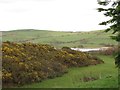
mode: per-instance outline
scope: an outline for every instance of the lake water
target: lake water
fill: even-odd
[[[70,48],[73,50],[85,52],[94,51],[98,51],[102,49],[100,48]]]

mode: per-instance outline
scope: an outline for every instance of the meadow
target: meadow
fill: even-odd
[[[48,57],[44,51],[44,47],[39,47],[40,51],[39,50],[37,50],[38,45],[39,46],[38,44],[45,44],[45,46],[48,50],[48,53],[50,49],[51,46],[53,50],[57,48],[57,50],[61,52],[60,50],[62,47],[66,47],[88,48],[94,48],[105,47],[114,46],[118,44],[118,43],[110,38],[111,35],[113,35],[112,32],[107,32],[109,33],[104,32],[104,30],[93,31],[89,32],[64,32],[56,31],[40,30],[28,29],[24,29],[26,30],[4,31],[2,33],[2,41],[4,42],[8,41],[16,43],[18,43],[18,46],[24,43],[28,43],[29,42],[33,44],[37,45],[36,49],[33,49],[27,48],[23,50],[27,50],[28,49],[28,51],[25,51],[26,56],[25,54],[27,64],[30,64],[30,62],[28,63],[27,60],[27,56],[28,56],[32,55],[27,52],[30,52],[34,54],[37,51],[37,54],[35,54],[41,57],[37,57],[37,60],[42,59],[43,59],[42,62],[46,64],[48,62],[44,62],[44,60],[49,60],[50,57]],[[29,83],[22,86],[19,86],[19,88],[117,88],[118,86],[118,70],[115,66],[114,62],[114,56],[110,55],[96,54],[93,55],[96,56],[100,58],[105,62],[100,64],[95,65],[80,67],[72,67],[68,68],[68,72],[59,76],[60,77],[52,76],[56,78],[49,78],[45,80],[38,82],[34,82],[31,84],[29,84]],[[75,54],[74,59],[68,51],[68,57],[64,57],[64,60],[60,58],[65,54],[60,54],[59,57],[60,61],[61,59],[62,61],[71,59],[70,61],[71,64],[70,65],[74,64],[71,60],[74,60],[76,63],[76,56]],[[48,64],[54,71],[54,69],[55,68]],[[7,52],[6,53],[11,56],[13,55]],[[57,56],[53,59],[58,60]],[[64,72],[64,67],[63,68],[59,70],[63,70],[62,72]],[[51,56],[53,52],[50,52],[52,53],[48,54],[50,56]],[[85,56],[86,60],[89,60],[89,55],[87,59]],[[19,61],[24,57],[20,57],[19,60]],[[20,47],[24,48],[24,45],[20,46]],[[46,46],[46,44],[50,45],[50,46]],[[29,50],[33,50],[35,52],[33,52]],[[43,53],[44,53],[43,55],[45,56],[42,56],[42,52]],[[35,61],[34,57],[32,60]],[[26,47],[30,47],[28,46],[26,45]],[[54,47],[56,48],[53,49],[53,46]],[[22,52],[22,48],[20,51]],[[83,55],[79,56],[82,57]],[[51,57],[52,59],[54,56]],[[11,47],[12,46],[8,47],[11,48]],[[57,54],[55,53],[54,53],[55,55]],[[22,55],[23,54],[19,55],[22,56]],[[40,55],[39,52],[41,53]],[[9,58],[8,61],[10,60]],[[85,63],[88,61],[84,62]],[[49,62],[52,63],[54,62]]]
[[[23,86],[22,88],[117,88],[118,86],[118,69],[115,67],[114,62],[114,58],[111,56],[99,55],[99,57],[103,59],[105,63],[104,64],[100,64],[95,66],[82,67],[78,68],[79,67],[75,68],[70,68],[67,74],[65,74],[61,77],[59,77],[52,79],[47,80],[40,83],[36,83],[28,85]],[[93,80],[88,78],[94,78]]]
[[[101,47],[113,45],[117,45],[117,42],[113,40],[112,41],[110,37],[112,34],[112,32],[107,33],[102,30],[87,32],[65,32],[55,31],[39,30],[27,29],[29,30],[16,30],[4,32],[2,32],[3,35],[2,40],[5,41],[23,42],[31,42],[36,43],[49,44],[57,48],[60,48],[65,46],[70,47],[81,47],[79,48],[83,47],[87,48],[92,47],[90,48]]]

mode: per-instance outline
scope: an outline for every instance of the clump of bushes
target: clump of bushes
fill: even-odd
[[[116,46],[112,47],[108,47],[110,48],[104,50],[100,50],[99,53],[105,55],[112,55],[116,54],[117,51],[118,53],[118,47]]]
[[[67,72],[67,68],[72,67],[84,66],[100,64],[101,63],[103,63],[103,61],[88,54],[72,50],[70,48],[66,47],[62,48],[63,49],[58,50],[53,47],[49,45],[42,44],[24,43],[19,43],[7,42],[3,42],[2,49],[2,70],[2,77],[3,87],[8,87],[8,85],[15,85],[17,86],[35,82],[39,82],[46,79],[51,78],[57,77],[62,75]]]

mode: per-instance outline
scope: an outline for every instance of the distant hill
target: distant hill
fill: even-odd
[[[72,47],[101,47],[106,46],[115,45],[118,43],[111,39],[110,38],[111,34],[112,36],[112,32],[105,33],[104,30],[93,31],[89,32],[65,32],[57,31],[41,30],[28,29],[24,29],[22,30],[5,31],[2,32],[2,40],[5,41],[22,42],[31,42],[36,43],[49,44],[55,46],[56,48],[60,48],[65,46]]]

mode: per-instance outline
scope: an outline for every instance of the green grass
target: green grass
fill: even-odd
[[[53,79],[46,80],[41,82],[23,86],[23,88],[111,88],[118,87],[118,71],[114,64],[114,59],[112,56],[108,56],[100,55],[98,56],[103,59],[106,62],[103,64],[101,64],[94,66],[75,68],[70,68],[67,74],[65,74],[61,77],[57,77]],[[58,48],[60,48],[64,46],[73,47],[78,47],[81,45],[82,45],[87,48],[103,47],[104,46],[110,44],[117,45],[117,42],[109,38],[112,34],[110,33],[112,32],[106,33],[102,30],[89,32],[64,32],[39,30],[19,30],[15,31],[3,32],[3,35],[2,40],[5,41],[24,42],[22,41],[28,42],[49,44],[54,46]],[[85,82],[83,80],[84,77],[95,77],[99,79],[93,81]]]
[[[61,77],[57,77],[53,79],[49,79],[41,82],[23,86],[22,88],[117,88],[118,86],[118,71],[116,67],[115,69],[114,60],[112,56],[108,56],[100,55],[98,56],[103,59],[105,63],[104,64],[94,65],[96,66],[82,67],[70,68],[67,74],[65,74]],[[99,79],[92,81],[84,82],[83,79],[85,77],[96,77]]]
[[[64,46],[73,47],[80,47],[78,46],[83,45],[85,47],[90,47],[92,48],[97,47],[101,47],[105,45],[106,44],[116,44],[118,43],[113,40],[111,40],[109,36],[113,35],[112,34],[112,32],[106,33],[105,34],[104,30],[95,31],[89,32],[64,32],[54,31],[38,30],[34,30],[30,29],[32,30],[17,30],[13,31],[3,32],[3,41],[14,41],[16,42],[25,41],[37,43],[43,43],[52,45],[59,48],[60,46],[60,48]]]

